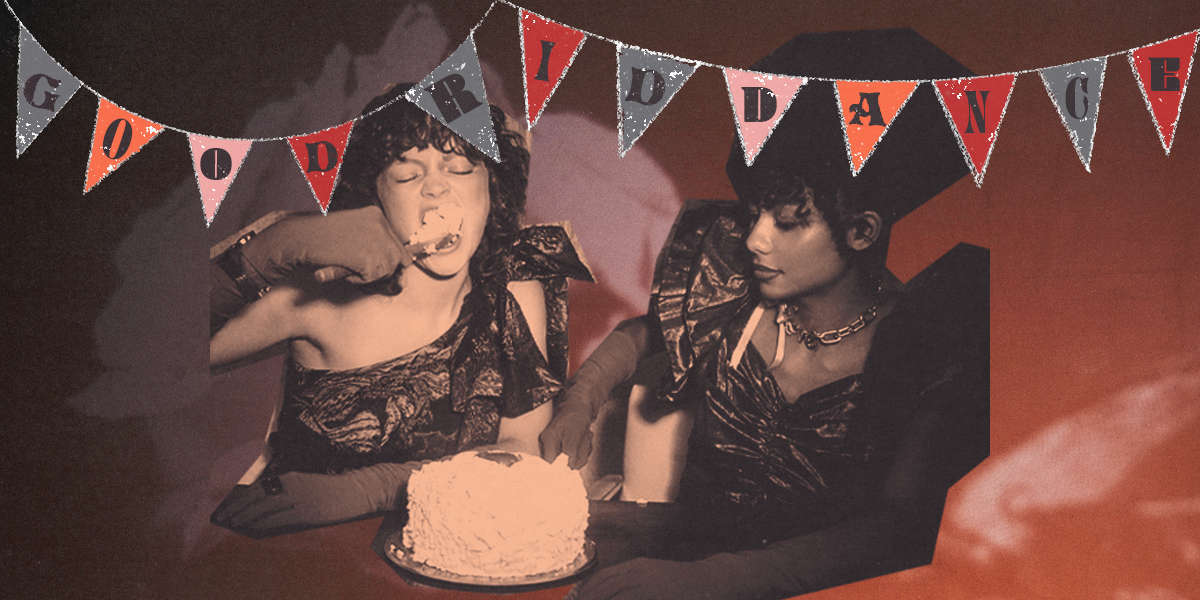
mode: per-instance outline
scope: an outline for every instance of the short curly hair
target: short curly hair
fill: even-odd
[[[376,189],[377,178],[381,172],[410,149],[422,150],[429,147],[463,156],[475,164],[482,164],[488,169],[490,205],[483,238],[470,263],[470,276],[476,280],[483,276],[486,260],[494,249],[508,245],[521,228],[525,206],[529,164],[529,155],[523,135],[512,130],[504,111],[493,105],[489,107],[493,127],[496,133],[501,162],[495,162],[422,109],[403,97],[414,84],[398,84],[371,100],[363,110],[364,117],[354,126],[345,151],[338,184],[331,199],[330,210],[343,210],[381,204]],[[399,293],[393,278],[388,278],[393,284],[382,293]]]

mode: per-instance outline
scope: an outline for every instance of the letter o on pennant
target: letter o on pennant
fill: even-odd
[[[117,119],[112,122],[106,130],[103,140],[103,152],[109,159],[116,160],[123,156],[129,149],[132,139],[132,125],[124,119]],[[121,137],[114,153],[113,144],[120,129]],[[124,129],[119,125],[124,124]]]
[[[225,178],[232,172],[232,158],[228,151],[221,148],[210,148],[201,155],[200,162],[200,171],[207,178],[213,180],[220,180]]]

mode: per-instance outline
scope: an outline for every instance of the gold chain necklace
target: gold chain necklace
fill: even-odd
[[[819,345],[831,345],[839,343],[842,339],[859,331],[871,323],[877,317],[877,305],[873,305],[868,308],[847,326],[820,332],[801,328],[793,322],[797,307],[784,303],[779,306],[776,319],[777,324],[782,326],[787,335],[798,335],[798,340],[811,350],[815,350]]]

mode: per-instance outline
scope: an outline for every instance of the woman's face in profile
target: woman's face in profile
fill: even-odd
[[[376,188],[383,212],[399,238],[407,243],[421,226],[425,215],[445,205],[452,205],[449,210],[443,209],[442,213],[463,214],[461,234],[457,241],[433,255],[418,260],[419,264],[436,275],[451,276],[463,271],[480,243],[486,225],[490,204],[488,185],[489,177],[486,167],[458,154],[443,152],[433,147],[422,149],[412,148],[385,168],[378,177]]]
[[[825,219],[817,212],[810,201],[804,206],[793,204],[781,205],[769,210],[752,209],[754,221],[746,243],[753,256],[754,276],[764,297],[770,300],[782,300],[822,292],[845,276],[849,268],[834,242],[832,231]]]

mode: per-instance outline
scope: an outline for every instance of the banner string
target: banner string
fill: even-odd
[[[605,41],[619,48],[634,48],[691,64],[725,70],[730,69],[741,70],[705,61],[676,56],[668,53],[660,52],[634,45],[588,31],[570,27],[589,37]],[[126,111],[133,115],[155,123],[165,129],[189,135],[203,135],[214,139],[237,140],[256,142],[279,141],[320,132],[324,129],[304,133],[258,138],[234,138],[197,134],[193,132],[161,123],[122,107]],[[504,4],[518,10],[528,10],[509,0],[493,0],[480,18],[467,35],[472,38],[477,29],[481,27],[497,4]],[[1043,70],[1074,64],[1081,61],[1072,61],[1053,66],[1012,71],[979,77],[987,77],[1011,75],[1016,76],[1037,73]],[[1102,58],[1106,59],[1128,54],[1141,48],[1154,45],[1179,36],[1174,36],[1159,41],[1118,52],[1092,57],[1092,59]],[[838,81],[864,83],[875,80],[862,80],[810,77],[802,75],[792,75],[814,81]],[[8,1],[4,0],[5,7],[23,30],[40,45],[18,17]],[[120,106],[80,79],[80,86],[98,97]],[[358,120],[385,108],[384,104],[368,114],[360,115],[353,120]],[[55,59],[51,57],[64,71],[71,72]],[[773,73],[760,73],[764,75],[780,75]],[[401,96],[391,102],[402,100]],[[935,80],[915,80],[922,82]]]

